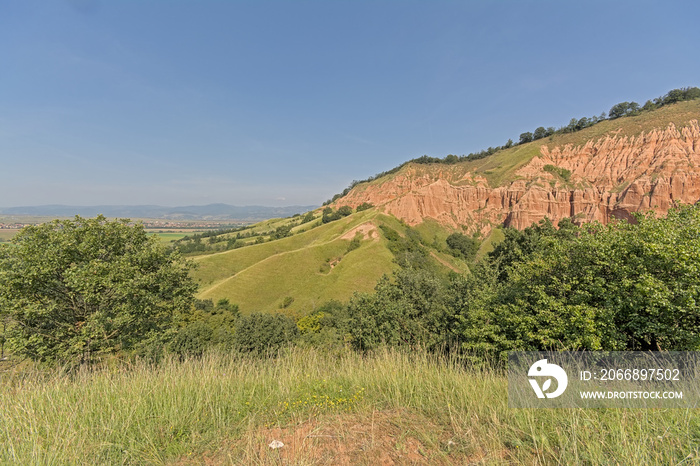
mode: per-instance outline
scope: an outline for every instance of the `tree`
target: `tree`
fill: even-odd
[[[616,104],[612,107],[608,113],[609,115],[609,119],[615,119],[624,116],[627,110],[629,103],[630,102],[624,102]]]
[[[536,128],[533,134],[533,140],[537,140],[546,137],[547,130],[543,127],[541,126],[537,128]]]
[[[461,257],[468,261],[474,260],[478,251],[480,244],[478,240],[457,232],[451,234],[446,238],[446,242],[449,248],[451,254],[457,257]]]
[[[461,327],[462,334],[499,351],[514,349],[529,350],[547,349],[662,350],[692,351],[700,348],[700,279],[697,272],[700,268],[700,206],[685,206],[671,209],[665,218],[657,218],[652,214],[635,214],[636,224],[621,222],[604,225],[593,223],[581,228],[569,222],[560,222],[558,231],[547,222],[520,232],[506,230],[506,238],[490,255],[499,287],[484,307],[476,310],[468,301],[458,313],[466,323],[474,312],[481,312],[482,320]],[[479,339],[479,326],[486,322],[497,328],[487,342]]]
[[[526,132],[521,134],[520,133],[520,137],[519,144],[522,144],[532,142],[533,138],[533,134],[530,132]]]
[[[338,207],[337,214],[340,216],[344,216],[342,217],[348,216],[352,214],[352,208],[346,205],[345,205]]]
[[[634,102],[624,102],[616,104],[612,107],[609,113],[609,119],[614,119],[625,116],[629,116],[638,115],[640,111],[640,107],[638,103]]]
[[[341,216],[338,212],[334,212],[332,208],[330,207],[325,207],[322,212],[322,222],[323,224],[340,219],[342,217]]]
[[[76,216],[74,220],[58,220],[40,225],[25,227],[12,240],[13,244],[0,246],[0,302],[5,302],[11,319],[11,336],[17,353],[39,361],[61,361],[85,362],[104,354],[133,350],[156,340],[169,328],[173,314],[190,309],[196,285],[189,274],[192,264],[175,252],[171,253],[153,237],[149,237],[141,225],[133,225],[126,219],[110,221],[101,216],[91,220]]]
[[[372,350],[383,344],[391,346],[421,346],[435,350],[444,344],[448,334],[449,313],[445,303],[447,298],[445,282],[437,276],[424,270],[404,269],[394,273],[393,280],[385,275],[378,283],[373,294],[361,293],[355,294],[348,304],[348,329],[353,347],[360,350]]]

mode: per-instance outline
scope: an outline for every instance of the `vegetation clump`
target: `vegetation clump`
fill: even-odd
[[[567,169],[553,165],[548,164],[543,167],[544,171],[554,174],[562,179],[567,183],[570,179],[571,175],[571,171]]]
[[[460,257],[470,262],[474,260],[481,244],[476,237],[470,237],[458,232],[450,234],[446,239],[446,242],[450,253],[456,257]]]
[[[141,224],[133,225],[126,219],[109,221],[102,216],[92,219],[76,216],[74,220],[60,220],[24,228],[7,244],[0,246],[0,310],[11,322],[7,329],[15,354],[46,362],[87,362],[108,354],[136,350],[162,338],[171,327],[173,315],[189,310],[196,287],[189,274],[192,264],[161,245],[155,237],[149,237]]]

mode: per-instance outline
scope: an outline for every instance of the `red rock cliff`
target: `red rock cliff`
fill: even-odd
[[[597,220],[606,223],[612,218],[629,218],[631,212],[653,210],[662,215],[675,202],[694,203],[700,200],[700,128],[696,119],[678,130],[672,123],[665,129],[654,130],[634,137],[619,137],[614,135],[580,146],[540,147],[540,154],[517,171],[513,180],[498,186],[491,186],[483,176],[468,171],[451,169],[444,165],[408,165],[394,175],[372,183],[359,185],[335,204],[355,206],[368,201],[414,226],[429,217],[453,228],[463,224],[470,230],[489,231],[494,225],[501,224],[522,229],[546,217],[557,223],[561,218],[570,217],[580,222]]]

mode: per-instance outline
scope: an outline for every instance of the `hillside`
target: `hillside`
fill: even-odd
[[[294,219],[277,219],[254,225],[250,230],[254,233],[261,233],[265,241],[258,244],[251,240],[245,247],[194,257],[198,265],[195,276],[200,286],[199,298],[217,300],[226,298],[240,306],[243,312],[260,311],[281,311],[294,315],[302,315],[312,311],[329,300],[346,300],[355,292],[371,292],[383,274],[389,274],[397,267],[390,243],[381,227],[387,227],[405,237],[407,227],[395,218],[381,213],[376,209],[370,209],[324,224],[319,219],[293,227],[286,238],[274,239],[264,233],[292,223]],[[467,265],[431,243],[443,244],[449,231],[438,225],[428,223],[414,231],[435,268],[445,271],[467,272]],[[353,240],[360,241],[354,250],[350,245]]]
[[[575,133],[554,135],[548,138],[510,148],[481,159],[450,164],[407,164],[395,173],[356,186],[345,196],[335,201],[334,206],[347,205],[354,207],[367,201],[410,225],[417,225],[430,218],[449,228],[463,227],[468,231],[488,232],[498,224],[522,229],[547,216],[556,223],[560,218],[570,217],[582,222],[597,220],[606,223],[613,218],[630,218],[631,212],[651,210],[664,214],[674,202],[693,203],[700,199],[700,100],[672,104],[637,116],[604,121]]]
[[[486,157],[454,163],[408,163],[389,174],[357,185],[329,206],[335,210],[347,205],[355,212],[334,221],[322,223],[320,209],[307,215],[307,221],[300,216],[264,221],[242,230],[207,239],[211,250],[230,249],[195,257],[199,266],[195,276],[200,286],[199,298],[216,301],[225,297],[244,311],[283,312],[296,317],[307,314],[329,300],[348,300],[354,292],[371,292],[379,279],[397,268],[396,249],[385,228],[414,244],[437,271],[467,273],[469,264],[452,256],[445,240],[453,231],[476,236],[483,242],[477,258],[481,257],[503,237],[498,225],[522,229],[547,217],[556,224],[560,219],[571,218],[577,223],[596,221],[606,223],[615,218],[631,218],[631,212],[653,210],[663,215],[674,202],[695,203],[700,199],[700,100],[676,103],[640,115],[604,121],[574,133],[560,134],[508,148]],[[366,203],[372,204],[367,210],[356,209]]]

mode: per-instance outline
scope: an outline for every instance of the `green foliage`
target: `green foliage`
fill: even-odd
[[[193,313],[182,314],[179,329],[169,345],[169,349],[174,353],[180,356],[200,356],[210,349],[215,348],[222,350],[229,351],[234,348],[234,337],[237,319],[239,318],[239,309],[237,305],[233,304],[226,298],[221,298],[214,307],[212,300],[196,300]]]
[[[350,242],[348,245],[346,253],[348,253],[360,247],[362,235],[358,233]]]
[[[447,246],[449,247],[449,252],[456,257],[460,257],[470,262],[474,260],[481,244],[476,238],[470,237],[458,232],[456,232],[449,235],[446,239]]]
[[[183,254],[194,254],[212,251],[230,250],[245,245],[241,242],[237,243],[237,239],[248,237],[249,233],[244,232],[250,227],[243,226],[235,228],[219,229],[213,230],[186,236],[174,241],[174,248]],[[231,237],[232,233],[236,233],[236,238]]]
[[[370,209],[374,207],[373,204],[372,204],[368,202],[364,202],[356,207],[356,212],[359,212]]]
[[[626,116],[631,116],[638,115],[640,110],[640,106],[635,102],[622,102],[613,106],[610,110],[608,114],[609,119],[614,119]]]
[[[636,225],[623,222],[603,226],[595,224],[580,228],[564,221],[556,231],[548,221],[522,232],[506,230],[506,239],[490,254],[490,261],[482,265],[481,275],[492,278],[462,283],[463,295],[481,295],[476,301],[465,300],[458,312],[464,323],[461,331],[465,338],[467,347],[486,348],[497,351],[514,349],[535,350],[548,348],[624,350],[697,350],[700,346],[700,279],[695,271],[700,269],[700,256],[692,251],[700,250],[700,207],[683,206],[671,210],[666,218],[638,215]]]
[[[94,219],[57,220],[37,226],[26,227],[13,238],[12,245],[0,246],[0,300],[12,320],[11,335],[16,353],[40,361],[61,361],[84,362],[105,354],[132,350],[161,335],[169,328],[173,314],[189,309],[196,286],[188,274],[193,265],[175,253],[171,254],[153,237],[149,237],[141,225],[131,225],[128,220],[109,221],[100,216]]]
[[[315,311],[302,318],[297,321],[297,326],[300,332],[300,343],[306,346],[311,346],[328,350],[340,350],[344,348],[348,322],[347,315],[347,306],[338,301],[333,300],[323,304]]]
[[[322,212],[322,223],[325,224],[339,219],[343,217],[342,216],[338,211],[334,212],[332,208],[330,207],[325,207]]]
[[[424,270],[404,269],[394,273],[394,282],[385,276],[378,284],[374,294],[357,294],[351,300],[348,306],[348,328],[353,347],[363,351],[374,349],[381,345],[436,348],[444,344],[448,328],[448,310],[445,304],[445,294],[446,290],[444,281]]]
[[[264,355],[276,352],[286,345],[290,344],[297,338],[299,331],[294,321],[285,315],[277,314],[270,314],[254,313],[249,315],[240,317],[237,323],[235,334],[235,347],[242,352]]]
[[[543,167],[544,171],[551,173],[561,178],[567,182],[570,180],[571,175],[571,171],[562,167],[555,166],[555,165],[548,164]]]
[[[389,243],[388,247],[395,257],[395,261],[401,268],[422,269],[432,269],[434,265],[429,258],[429,254],[425,247],[421,244],[421,238],[419,233],[415,230],[409,227],[405,227],[405,236],[402,236],[396,231],[386,225],[379,226]]]
[[[339,207],[337,213],[342,217],[346,217],[352,214],[352,208],[346,205],[344,205]]]
[[[528,143],[533,141],[533,133],[529,132],[525,132],[520,134],[519,140],[519,144],[523,144]]]
[[[291,235],[291,233],[292,225],[288,224],[277,227],[271,236],[271,238],[276,239],[280,239]]]

